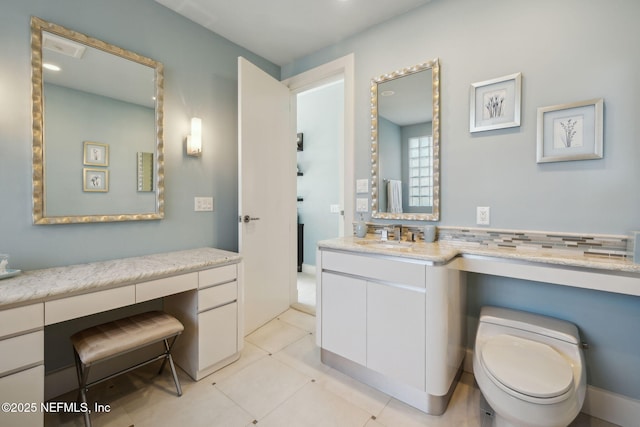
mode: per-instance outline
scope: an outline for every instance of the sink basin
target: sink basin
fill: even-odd
[[[412,248],[413,242],[394,241],[392,240],[387,241],[375,240],[363,240],[356,242],[357,244],[373,248],[386,249],[407,250]]]

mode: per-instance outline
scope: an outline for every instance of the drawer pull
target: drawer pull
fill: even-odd
[[[234,300],[226,303],[222,304],[212,307],[208,308],[198,312],[198,314],[206,313],[207,312],[218,309],[225,306],[236,303],[237,301],[238,300]]]

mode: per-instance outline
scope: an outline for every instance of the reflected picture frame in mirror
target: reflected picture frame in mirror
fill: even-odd
[[[440,75],[439,57],[430,61],[418,64],[414,66],[397,70],[372,79],[370,88],[371,98],[370,106],[371,128],[370,142],[371,146],[371,200],[372,218],[381,219],[406,220],[440,221],[440,161],[439,157],[440,145]],[[385,189],[381,182],[385,177],[380,177],[381,150],[379,138],[381,122],[379,99],[381,93],[380,89],[383,84],[405,77],[426,71],[431,71],[432,116],[431,127],[432,131],[430,144],[432,149],[431,156],[431,185],[429,197],[432,202],[430,212],[387,212],[381,205]]]
[[[32,215],[33,223],[37,225],[150,220],[164,219],[164,161],[163,116],[164,82],[162,63],[78,32],[33,16],[31,22],[32,105],[32,184],[33,208]],[[75,44],[83,48],[93,49],[118,58],[149,68],[152,76],[152,97],[149,101],[154,128],[150,136],[155,151],[153,170],[154,181],[152,198],[141,208],[123,208],[121,212],[95,212],[87,213],[79,212],[49,213],[47,206],[48,198],[52,198],[47,192],[46,166],[45,161],[47,144],[45,140],[45,80],[43,68],[44,58],[43,47],[45,37],[59,38],[63,43],[66,39],[70,45]],[[131,193],[137,193],[135,152],[131,160],[131,173],[133,177],[131,184]],[[83,141],[74,141],[78,147],[82,156]],[[83,167],[81,156],[77,167]],[[78,175],[79,191],[82,180]],[[110,192],[104,192],[102,197],[106,197]],[[97,197],[93,194],[84,197]],[[102,164],[105,168],[110,164]]]

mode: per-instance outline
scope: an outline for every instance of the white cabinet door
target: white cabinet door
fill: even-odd
[[[237,336],[238,308],[237,302],[236,302],[198,314],[199,331],[199,370],[205,369],[235,354],[238,350]]]
[[[366,281],[360,279],[322,272],[322,347],[327,350],[360,364],[366,366]]]
[[[389,285],[367,282],[367,367],[396,380],[424,391],[425,387],[425,294],[423,290],[413,290],[406,288]]]
[[[0,401],[22,406],[18,407],[9,406],[7,411],[3,410],[0,414],[0,426],[22,426],[26,427],[33,426],[43,426],[44,420],[40,405],[44,398],[44,365],[40,365],[30,369],[0,378]],[[37,407],[33,407],[34,403]]]

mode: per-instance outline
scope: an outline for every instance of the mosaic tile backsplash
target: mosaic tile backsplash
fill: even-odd
[[[617,257],[633,259],[634,248],[631,243],[633,239],[626,236],[606,235],[595,235],[551,232],[523,231],[453,227],[437,227],[437,240],[444,241],[459,242],[482,245],[493,248],[534,249],[541,249],[563,251],[570,251],[573,255],[577,252],[589,256]],[[416,240],[422,240],[422,226],[403,226],[403,234],[412,233],[417,236]],[[375,233],[390,225],[384,224],[368,223],[368,233]]]
[[[585,255],[625,257],[629,255],[627,245],[629,239],[625,236],[584,235],[575,234],[522,231],[514,231],[455,228],[439,228],[439,240],[460,241],[479,244],[497,248],[516,248],[565,250],[574,252],[578,251]]]

